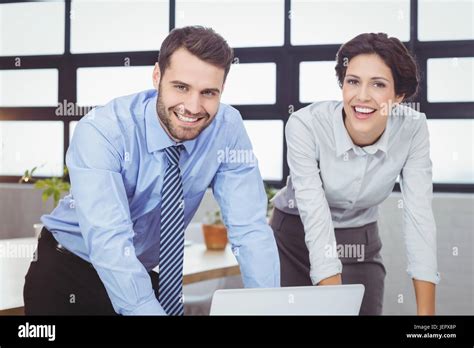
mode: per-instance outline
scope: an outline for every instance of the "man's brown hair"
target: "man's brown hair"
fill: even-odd
[[[180,48],[184,48],[192,54],[204,61],[213,65],[224,69],[224,81],[230,69],[233,58],[233,51],[223,37],[216,33],[213,29],[200,26],[189,26],[181,28],[176,28],[172,30],[163,42],[159,53],[158,62],[162,76],[170,63],[170,58],[173,53]]]

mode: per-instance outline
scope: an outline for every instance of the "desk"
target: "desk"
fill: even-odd
[[[232,252],[229,243],[224,251],[217,251],[207,250],[205,244],[197,243],[185,247],[184,263],[183,268],[183,284],[189,284],[201,281],[229,276],[240,275],[240,268]]]
[[[0,240],[0,315],[19,315],[23,314],[23,296],[24,278],[27,272],[34,252],[36,248],[37,242],[37,238],[18,238],[16,239],[10,239]],[[194,243],[185,247],[185,251],[183,271],[183,284],[189,284],[205,280],[240,274],[240,269],[229,245],[222,251],[208,251],[203,243]]]

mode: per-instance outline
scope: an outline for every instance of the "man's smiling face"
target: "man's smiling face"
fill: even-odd
[[[212,121],[217,114],[224,83],[224,69],[203,61],[184,48],[180,48],[171,55],[169,65],[162,74],[157,63],[154,68],[153,77],[154,85],[158,90],[157,112],[161,123],[170,137],[179,142],[196,138]]]

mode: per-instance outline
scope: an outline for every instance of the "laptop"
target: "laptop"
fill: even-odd
[[[358,315],[365,289],[364,285],[360,284],[351,284],[348,285],[308,286],[295,287],[265,288],[225,289],[217,290],[214,294],[211,305],[210,315]]]

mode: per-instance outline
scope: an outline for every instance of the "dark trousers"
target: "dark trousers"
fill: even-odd
[[[37,256],[36,260],[32,261],[29,269],[25,277],[24,295],[25,315],[117,315],[104,286],[98,274],[92,265],[79,257],[57,247],[57,241],[47,229],[43,228],[38,241]],[[158,299],[158,274],[152,271],[150,275],[155,293]]]
[[[362,284],[366,287],[359,315],[382,315],[384,284],[386,272],[380,253],[382,245],[378,232],[377,222],[360,227],[335,229],[336,245],[341,246],[341,250],[363,250],[363,258],[358,255],[344,255],[338,257],[343,265],[342,274],[342,284]],[[311,286],[309,252],[306,246],[304,228],[300,216],[289,214],[274,208],[271,224],[278,247],[281,271],[281,286]]]

